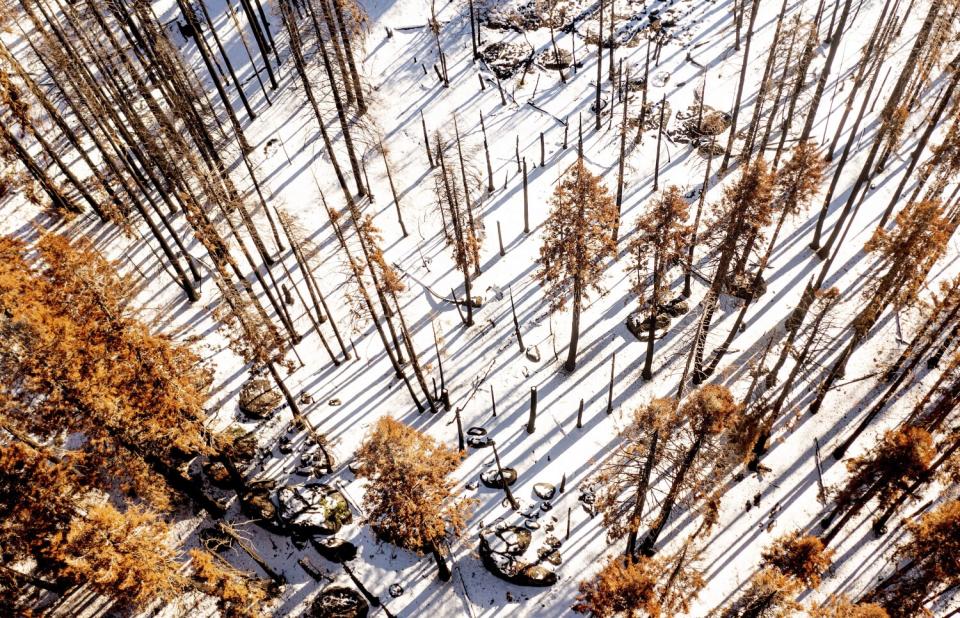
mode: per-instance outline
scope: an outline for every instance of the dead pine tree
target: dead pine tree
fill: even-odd
[[[488,178],[487,189],[489,193],[493,193],[495,189],[494,183],[493,172],[487,136],[484,122],[482,112],[480,112],[480,122],[483,140],[483,144]]]
[[[694,358],[693,367],[693,384],[700,384],[706,377],[703,368],[703,360],[706,338],[722,291],[732,288],[738,269],[746,264],[763,227],[769,223],[773,198],[773,176],[761,157],[743,167],[740,178],[733,184],[727,187],[711,227],[722,231],[717,262],[710,286],[703,301],[703,314],[691,352]]]
[[[515,335],[520,349],[520,353],[524,354],[526,349],[523,343],[521,332],[512,293],[512,288],[509,288],[509,294],[511,306],[511,311],[513,320]]]
[[[599,27],[597,35],[597,71],[595,93],[595,130],[600,132],[601,126],[601,114],[602,110],[601,103],[601,89],[603,70],[603,25],[604,1],[600,0],[598,12],[599,16]]]
[[[657,317],[665,301],[664,285],[671,264],[680,262],[687,243],[691,228],[686,225],[689,207],[679,187],[670,186],[653,199],[646,212],[638,217],[635,226],[636,232],[630,242],[631,270],[634,274],[633,281],[633,290],[640,302],[641,308],[646,304],[646,318],[643,322],[647,328],[646,354],[642,376],[646,381],[652,379]],[[653,279],[648,291],[647,274]]]
[[[628,94],[627,90],[629,86],[629,67],[627,68],[624,91],[622,95],[622,115],[619,154],[616,198],[617,220],[613,230],[613,236],[614,244],[618,242],[623,193],[625,160],[626,135],[628,122],[627,109]]]
[[[379,140],[378,145],[384,165],[391,193],[395,206],[399,224],[401,228],[402,235],[404,238],[409,235],[404,222],[399,197],[394,182],[390,164],[387,155],[387,151],[383,144],[382,140]]]
[[[737,124],[740,111],[750,53],[751,45],[754,33],[754,26],[759,8],[760,0],[753,0],[751,6],[740,74],[732,115],[729,138],[719,170],[722,175],[726,172],[733,149],[737,131]],[[741,7],[741,13],[746,8]]]
[[[361,177],[362,175],[350,129],[350,125],[346,116],[346,107],[340,95],[340,88],[327,50],[327,46],[322,29],[313,7],[313,3],[309,1],[306,3],[314,28],[316,36],[316,46],[320,53],[325,72],[333,98],[336,111],[355,182],[357,186],[358,194],[362,197],[367,194],[367,190]],[[344,81],[348,76],[341,76]],[[335,3],[340,0],[331,0]]]
[[[353,197],[338,162],[317,101],[315,97],[307,71],[306,62],[303,55],[299,31],[291,13],[291,8],[284,2],[280,3],[283,21],[289,38],[291,54],[294,60],[294,65],[302,83],[307,98],[319,127],[325,150],[333,168],[339,185],[346,201],[349,204],[353,202]]]
[[[540,250],[538,279],[545,289],[553,311],[562,310],[568,299],[572,300],[572,332],[565,367],[570,372],[575,371],[582,301],[590,289],[598,289],[603,272],[602,262],[615,254],[616,248],[609,231],[616,221],[616,206],[598,177],[587,170],[582,155],[563,175],[554,192],[551,211],[544,225],[544,240]]]
[[[661,149],[662,137],[664,132],[665,114],[665,94],[661,101],[657,132],[657,144],[655,160],[654,181],[653,190],[657,191],[659,187],[659,179],[660,167]]]
[[[411,384],[396,357],[380,322],[379,315],[367,289],[359,262],[354,259],[340,224],[341,215],[328,207],[324,203],[327,213],[353,278],[354,283],[361,298],[363,306],[367,312],[383,345],[385,351],[397,376],[402,379],[410,395],[421,413],[425,410],[415,393]]]
[[[452,166],[447,160],[447,152],[439,133],[436,137],[437,145],[437,157],[440,167],[435,174],[434,190],[442,219],[449,220],[451,232],[446,240],[453,250],[454,262],[464,277],[466,316],[464,322],[466,326],[473,326],[474,298],[472,292],[472,279],[470,271],[476,260],[480,240],[474,233],[475,228],[468,224],[468,216],[463,187]]]
[[[865,339],[884,311],[889,305],[901,310],[915,303],[918,293],[934,263],[944,254],[947,242],[956,225],[945,219],[942,207],[938,201],[909,203],[897,216],[895,229],[890,232],[878,228],[864,249],[868,252],[876,252],[887,270],[868,286],[866,293],[867,303],[853,320],[850,339],[817,389],[815,398],[810,407],[811,413],[816,413],[834,382],[844,373],[848,360],[856,349]]]
[[[712,135],[709,148],[705,156],[706,158],[705,172],[698,199],[697,208],[691,230],[691,234],[687,250],[687,254],[684,273],[684,288],[682,294],[683,298],[690,298],[692,291],[691,286],[695,251],[698,241],[698,237],[699,227],[706,199],[706,194],[708,190],[712,164],[714,149],[716,142],[716,135]]]

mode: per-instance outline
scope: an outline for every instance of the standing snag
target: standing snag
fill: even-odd
[[[544,225],[544,239],[540,251],[538,278],[549,299],[551,310],[563,310],[568,299],[572,300],[572,329],[568,355],[564,365],[567,371],[575,371],[582,303],[589,290],[598,290],[603,271],[603,261],[615,254],[616,246],[610,233],[617,220],[617,207],[598,177],[587,170],[581,155],[574,164],[565,172],[553,194],[551,211]]]

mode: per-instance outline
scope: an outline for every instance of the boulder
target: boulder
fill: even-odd
[[[346,586],[332,585],[324,589],[311,605],[309,615],[314,618],[366,618],[369,612],[369,604],[359,592]]]
[[[527,43],[517,43],[505,41],[498,41],[485,46],[479,53],[483,59],[499,78],[504,79],[511,76],[531,61],[533,54],[533,48]]]
[[[240,496],[241,502],[241,510],[253,519],[269,523],[274,521],[277,513],[276,508],[270,498],[270,488],[253,485],[251,488]]]
[[[282,401],[282,394],[274,389],[269,380],[262,378],[253,378],[245,383],[241,388],[239,398],[239,409],[247,416],[256,419],[267,419],[273,414]]]
[[[755,274],[744,273],[731,281],[727,281],[727,292],[733,296],[744,300],[748,299],[752,295],[754,299],[764,294],[768,288],[766,282],[761,276],[755,286]]]
[[[494,440],[487,436],[469,436],[466,442],[471,448],[475,448],[477,449],[489,447],[494,444]]]
[[[558,579],[556,573],[543,566],[534,564],[523,566],[519,571],[512,579],[512,583],[522,586],[539,587],[549,587],[557,583]]]
[[[356,545],[349,541],[335,537],[327,537],[319,539],[314,538],[310,540],[314,547],[321,556],[330,561],[339,564],[353,560],[357,555],[358,551]]]
[[[549,483],[536,483],[533,487],[534,494],[541,500],[550,500],[556,495],[556,487]]]
[[[565,49],[558,48],[556,51],[552,49],[548,49],[540,54],[537,61],[540,66],[549,70],[565,69],[571,66],[572,62],[572,56],[571,52]]]
[[[340,491],[324,483],[315,482],[298,485],[288,485],[280,488],[276,494],[278,520],[294,534],[306,537],[317,535],[332,535],[339,531],[343,525],[352,523],[352,514],[346,499]]]
[[[503,467],[503,478],[501,478],[500,472],[496,469],[489,470],[481,474],[481,482],[487,487],[493,489],[503,489],[504,485],[504,480],[506,485],[513,485],[517,479],[517,472],[514,468]]]
[[[635,310],[628,315],[626,322],[626,326],[629,332],[635,336],[640,341],[646,342],[649,337],[649,320],[647,311]],[[670,316],[664,313],[657,314],[655,325],[655,340],[664,336],[671,320]]]
[[[404,590],[402,586],[397,583],[389,585],[388,592],[392,598],[397,598],[403,594]]]
[[[247,432],[238,426],[232,426],[224,431],[222,435],[226,440],[225,454],[237,465],[245,465],[251,462],[257,454],[258,450],[258,446],[256,438],[253,432]]]
[[[679,297],[672,300],[659,307],[659,312],[667,315],[671,317],[677,317],[689,311],[689,305],[683,297]]]
[[[232,485],[232,480],[229,472],[226,466],[220,461],[212,461],[205,464],[203,468],[204,476],[215,486],[221,488],[228,488]]]
[[[531,345],[526,348],[525,355],[527,359],[533,362],[540,362],[541,358],[541,355],[537,346]]]
[[[513,526],[497,530],[485,529],[481,531],[479,551],[483,565],[497,577],[514,584],[524,586],[547,587],[556,583],[557,577],[555,573],[540,565],[524,561],[521,557],[529,547],[531,539],[531,532],[523,528]]]

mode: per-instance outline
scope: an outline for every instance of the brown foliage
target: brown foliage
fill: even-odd
[[[538,278],[549,299],[552,311],[563,310],[571,293],[579,303],[578,295],[585,295],[590,289],[599,290],[599,282],[603,273],[603,260],[613,255],[616,249],[611,232],[617,220],[616,206],[600,178],[587,169],[581,157],[562,176],[553,194],[551,211],[544,224],[543,241],[540,251]]]
[[[879,605],[872,603],[855,603],[844,595],[830,598],[825,604],[815,604],[808,610],[812,618],[889,618],[889,614]]]
[[[870,600],[878,599],[892,618],[934,615],[925,606],[933,596],[940,592],[960,584],[960,499],[941,504],[938,508],[907,524],[911,539],[898,548],[897,557],[908,562],[901,567],[872,594]]]
[[[905,484],[923,476],[936,453],[932,436],[925,430],[911,425],[907,425],[887,432],[881,441],[863,456],[850,460],[847,465],[852,475],[845,487],[837,494],[838,506],[850,505],[875,487],[881,505],[886,506],[897,497]]]
[[[803,536],[797,531],[779,538],[763,552],[763,566],[776,569],[783,574],[797,580],[810,588],[815,588],[819,586],[822,574],[829,568],[834,551],[827,549],[819,538],[811,535]]]
[[[661,610],[657,597],[657,582],[660,572],[660,565],[654,560],[643,557],[636,561],[631,561],[619,556],[613,556],[592,579],[580,582],[578,595],[572,609],[578,613],[591,615],[597,618],[607,618],[615,616],[625,616],[630,618],[659,617]]]
[[[87,508],[85,516],[75,518],[64,535],[55,541],[53,551],[65,564],[64,575],[86,583],[97,592],[134,607],[144,607],[155,599],[173,600],[185,589],[185,579],[179,574],[174,551],[165,544],[170,529],[154,513],[138,508],[132,508],[122,512],[107,503]]]
[[[749,586],[740,598],[723,611],[722,618],[790,618],[797,615],[800,606],[792,599],[799,590],[800,586],[798,581],[773,568],[765,568],[752,577]]]
[[[267,589],[260,581],[253,578],[248,574],[231,567],[213,554],[204,550],[194,549],[189,552],[194,572],[192,577],[199,582],[201,588],[218,598],[218,606],[225,618],[256,618],[261,615],[260,608],[268,596]]]
[[[378,421],[357,453],[358,475],[370,479],[364,497],[364,503],[370,523],[382,538],[399,546],[419,552],[430,551],[449,538],[459,536],[463,531],[472,504],[470,500],[456,498],[454,494],[455,482],[448,477],[459,466],[460,454],[422,433],[390,417],[383,417]]]
[[[819,188],[825,167],[825,163],[818,151],[815,143],[811,139],[797,144],[793,149],[791,158],[783,164],[776,174],[776,190],[778,199],[788,214],[797,214],[816,194]]]
[[[647,211],[638,217],[636,223],[636,232],[630,241],[629,250],[632,260],[631,269],[637,273],[634,285],[634,292],[641,299],[645,296],[646,286],[641,273],[649,270],[654,276],[654,284],[650,301],[653,306],[661,302],[660,288],[670,266],[680,260],[689,241],[691,226],[685,224],[688,217],[689,206],[679,187],[669,185],[651,203]],[[649,268],[646,262],[653,256],[653,267]]]
[[[163,507],[164,499],[154,479],[146,478],[142,456],[148,455],[176,465],[184,454],[206,452],[203,422],[209,374],[199,363],[199,358],[188,348],[150,330],[131,306],[132,284],[115,273],[113,265],[102,258],[85,238],[71,245],[65,238],[46,233],[37,245],[37,258],[28,260],[28,249],[22,242],[9,238],[0,239],[0,307],[4,312],[0,322],[0,370],[8,377],[0,386],[0,412],[41,438],[58,438],[74,432],[87,438],[79,448],[92,457],[86,467],[106,488],[118,483]]]
[[[889,270],[881,277],[874,280],[867,288],[866,293],[874,297],[879,311],[884,304],[891,303],[897,308],[908,306],[914,302],[930,268],[944,253],[953,228],[944,216],[942,205],[939,201],[919,201],[910,203],[897,214],[894,229],[889,231],[879,226],[864,247],[865,252],[876,253],[881,261]]]
[[[709,383],[690,394],[681,407],[680,416],[689,419],[703,434],[718,434],[738,422],[742,407],[733,397],[732,393],[725,387]]]
[[[608,461],[603,464],[595,479],[599,487],[596,496],[595,507],[603,516],[603,522],[610,536],[616,538],[640,527],[643,513],[638,513],[638,504],[645,503],[645,495],[658,463],[662,462],[666,450],[663,446],[682,421],[677,412],[677,403],[675,399],[662,398],[656,399],[634,411],[632,422],[620,432],[622,444],[618,447]],[[648,462],[655,433],[659,448],[653,454],[653,460]],[[646,470],[649,462],[651,471]]]

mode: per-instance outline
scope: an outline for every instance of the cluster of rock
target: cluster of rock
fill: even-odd
[[[488,44],[478,51],[480,56],[490,69],[501,79],[505,79],[515,74],[519,70],[529,66],[533,59],[534,51],[531,45],[525,42],[518,42],[499,41]]]
[[[654,338],[659,339],[665,335],[673,319],[683,314],[689,310],[688,303],[682,298],[678,297],[658,307],[654,325]],[[626,318],[626,328],[640,341],[645,342],[649,339],[650,331],[650,321],[649,312],[645,307],[631,312]]]

